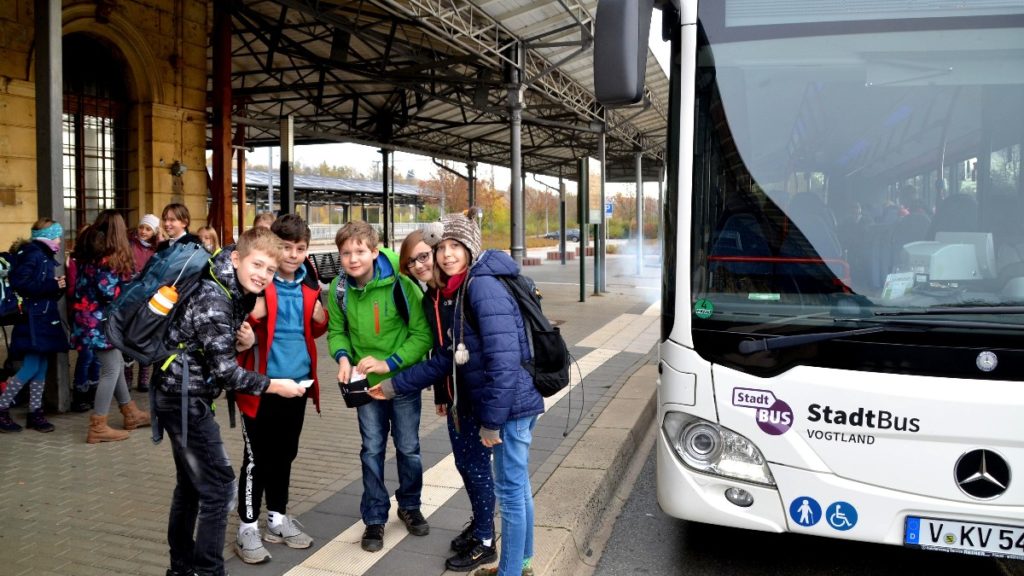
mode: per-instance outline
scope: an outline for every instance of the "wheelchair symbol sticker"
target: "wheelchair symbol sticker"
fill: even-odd
[[[817,501],[810,497],[805,496],[801,496],[792,501],[789,508],[789,513],[792,520],[802,527],[809,527],[814,525],[821,519],[821,508]]]
[[[827,522],[833,528],[840,531],[846,531],[851,529],[857,524],[858,516],[856,509],[850,504],[846,502],[840,501],[829,505],[825,512]]]

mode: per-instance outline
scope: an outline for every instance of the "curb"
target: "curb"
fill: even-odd
[[[633,372],[601,413],[535,495],[534,499],[535,517],[535,571],[544,576],[579,574],[591,569],[584,560],[590,553],[588,544],[600,527],[603,513],[610,504],[623,477],[655,414],[658,364],[646,363]]]

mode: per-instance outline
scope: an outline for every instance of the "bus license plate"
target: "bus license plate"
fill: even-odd
[[[1024,559],[1024,527],[958,521],[908,516],[905,522],[905,545],[918,548],[956,552],[972,555],[1005,557],[1019,559]]]

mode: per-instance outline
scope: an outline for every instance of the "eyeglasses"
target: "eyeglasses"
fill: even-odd
[[[411,269],[417,264],[426,264],[430,260],[432,256],[432,252],[423,252],[410,258],[406,266]]]

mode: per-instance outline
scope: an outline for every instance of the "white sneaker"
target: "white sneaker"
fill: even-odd
[[[273,543],[285,543],[289,548],[302,549],[309,548],[313,543],[313,539],[302,530],[303,526],[298,521],[285,514],[283,521],[279,526],[275,527],[268,524],[266,533],[264,537],[265,541]]]
[[[259,564],[270,560],[271,556],[264,546],[258,529],[250,527],[245,529],[240,532],[236,540],[235,547],[235,552],[242,561],[248,564]]]

